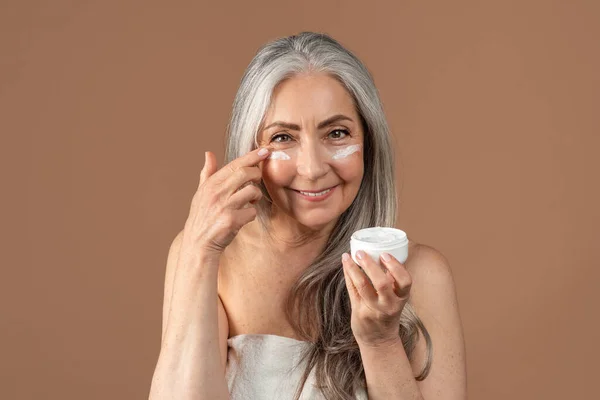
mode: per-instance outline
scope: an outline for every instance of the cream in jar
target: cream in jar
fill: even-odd
[[[358,264],[356,256],[356,251],[361,250],[370,255],[375,262],[379,264],[381,254],[388,253],[395,257],[399,262],[404,263],[408,256],[408,239],[405,232],[398,229],[386,227],[373,227],[359,230],[353,233],[350,240],[351,256],[354,261]]]

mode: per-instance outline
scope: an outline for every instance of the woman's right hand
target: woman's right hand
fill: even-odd
[[[198,188],[192,199],[190,212],[185,224],[183,237],[184,241],[191,244],[205,255],[218,257],[231,242],[242,226],[255,219],[258,210],[252,205],[262,197],[260,189],[251,182],[261,182],[261,172],[257,165],[269,155],[269,149],[261,148],[252,151],[234,160],[217,171],[217,163],[213,152],[205,152],[205,163],[200,175],[200,180]]]

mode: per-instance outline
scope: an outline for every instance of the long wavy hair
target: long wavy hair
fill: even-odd
[[[361,120],[364,132],[364,176],[356,197],[348,209],[340,216],[327,241],[324,250],[301,275],[294,285],[287,299],[286,314],[299,337],[309,343],[300,360],[307,364],[294,399],[299,399],[302,389],[313,369],[316,383],[326,399],[354,399],[357,390],[366,386],[364,371],[358,346],[351,330],[351,308],[341,264],[342,253],[349,252],[350,238],[353,232],[366,227],[383,226],[393,227],[396,221],[397,199],[393,148],[389,130],[380,99],[371,74],[356,56],[331,37],[323,33],[303,32],[296,35],[278,39],[268,43],[260,48],[245,71],[235,98],[230,121],[227,128],[226,163],[258,147],[257,135],[264,123],[264,117],[270,105],[272,94],[278,84],[301,73],[326,73],[341,83],[352,97]],[[405,306],[401,316],[399,334],[408,358],[412,359],[413,351],[420,334],[425,338],[427,350],[427,362],[416,379],[423,380],[428,375],[432,361],[432,343],[428,332],[409,302]],[[267,228],[272,201],[263,183],[261,186],[264,196],[256,205],[260,222]]]

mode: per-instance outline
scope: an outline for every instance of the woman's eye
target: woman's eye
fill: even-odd
[[[274,135],[271,139],[271,142],[282,143],[288,142],[292,138],[288,135],[286,134],[276,134],[278,135]]]
[[[337,129],[329,133],[329,136],[334,139],[341,139],[347,136],[349,133],[347,130],[343,129]]]

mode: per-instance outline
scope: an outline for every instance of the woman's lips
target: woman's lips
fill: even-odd
[[[315,202],[322,201],[326,199],[331,196],[335,189],[336,189],[337,185],[335,186],[320,192],[314,191],[305,191],[307,192],[292,189],[299,197],[305,200]]]

